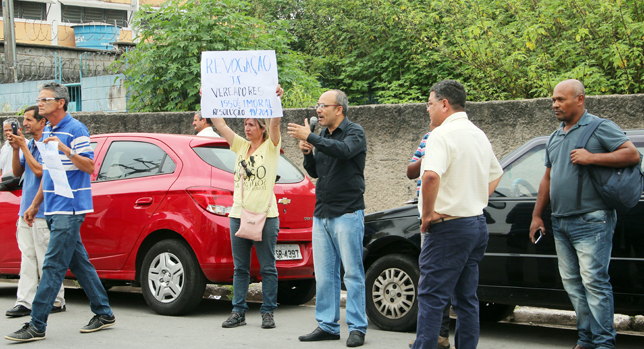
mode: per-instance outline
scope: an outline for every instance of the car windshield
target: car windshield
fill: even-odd
[[[208,146],[203,147],[195,147],[193,149],[201,159],[212,166],[230,173],[234,173],[235,158],[236,154],[227,148]],[[281,153],[277,174],[279,178],[276,183],[288,184],[289,183],[299,183],[305,178],[301,171],[287,158]]]

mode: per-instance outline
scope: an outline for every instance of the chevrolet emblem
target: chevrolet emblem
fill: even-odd
[[[290,202],[291,204],[291,200],[287,198],[280,198],[282,199],[278,200],[278,203],[285,205],[289,204]]]

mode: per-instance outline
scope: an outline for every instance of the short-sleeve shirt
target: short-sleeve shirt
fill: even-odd
[[[473,124],[468,118],[466,112],[458,112],[449,116],[440,126],[433,130],[427,142],[427,147],[432,150],[427,153],[423,161],[421,173],[425,171],[434,171],[440,178],[439,191],[433,208],[436,213],[459,217],[469,217],[481,215],[488,202],[489,194],[489,183],[501,177],[503,170],[494,153],[491,145],[485,133]],[[419,199],[418,211],[422,213],[423,197],[421,191]]]
[[[26,160],[23,154],[20,155],[20,164],[24,169],[24,173],[20,209],[18,215],[22,218],[26,210],[32,203],[39,189],[41,181],[41,177],[37,177],[34,173],[31,168],[26,162]],[[38,163],[42,164],[43,162],[38,149],[35,144],[35,140],[33,139],[28,142],[27,147],[32,155]],[[35,218],[45,218],[43,210],[40,208]],[[42,141],[42,137],[41,139],[38,141]]]
[[[65,168],[68,181],[74,197],[70,198],[55,194],[54,189],[54,183],[45,164],[43,166],[43,187],[45,215],[64,214],[62,215],[83,214],[93,212],[93,208],[90,175],[78,169],[66,155],[61,151],[58,152],[63,166]],[[43,132],[43,138],[54,136],[58,137],[62,143],[73,149],[77,156],[82,156],[94,160],[94,153],[91,147],[89,131],[85,125],[68,114],[55,126],[48,123]]]
[[[256,151],[251,156],[247,156],[250,145],[249,141],[235,134],[231,150],[236,153],[236,159],[234,175],[234,202],[229,216],[235,218],[240,218],[242,205],[247,210],[258,213],[262,213],[268,211],[267,217],[278,217],[279,213],[275,196],[273,189],[275,184],[280,154],[281,141],[275,146],[270,137],[262,143]],[[243,159],[252,175],[248,177],[241,163]],[[242,175],[244,176],[243,181],[243,200],[241,187]],[[272,203],[268,209],[269,202]]]
[[[420,160],[425,154],[425,150],[427,139],[428,139],[431,132],[431,131],[425,134],[421,141],[419,146],[415,152],[411,160],[411,163],[413,163]],[[421,186],[422,182],[421,177],[422,179],[422,175],[418,178],[417,183],[417,196],[419,196]]]
[[[570,154],[575,147],[582,131],[592,120],[599,118],[585,111],[579,121],[566,132],[564,130],[564,123],[551,135],[546,147],[545,166],[551,168],[550,177],[550,198],[553,216],[562,217],[586,213],[598,210],[605,210],[610,209],[601,198],[593,186],[587,170],[583,178],[581,203],[577,203],[577,194],[579,167],[571,163]],[[623,131],[613,121],[607,120],[600,124],[588,141],[586,148],[590,153],[602,153],[614,151],[628,140]]]
[[[7,140],[4,144],[0,150],[0,170],[2,170],[2,177],[12,172],[12,159],[13,149]]]

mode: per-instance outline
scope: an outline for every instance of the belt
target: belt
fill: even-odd
[[[444,222],[451,220],[462,218],[464,218],[465,217],[455,216],[447,216],[449,217],[445,217],[434,220],[430,222],[430,225],[432,225]]]

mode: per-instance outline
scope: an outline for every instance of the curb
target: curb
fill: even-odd
[[[507,322],[547,325],[551,325],[571,327],[575,328],[577,319],[574,311],[540,308],[518,306],[515,308],[514,313],[507,318]],[[620,314],[614,314],[614,326],[616,330],[623,331],[644,332],[644,315],[631,316]]]

